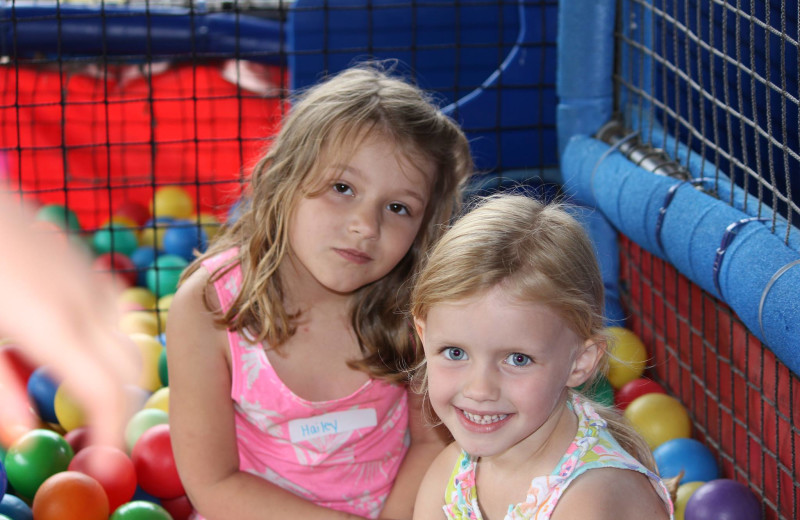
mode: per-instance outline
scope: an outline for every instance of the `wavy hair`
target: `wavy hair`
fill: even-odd
[[[570,206],[558,203],[544,203],[523,195],[501,194],[477,200],[475,207],[453,225],[433,249],[425,265],[416,277],[411,297],[411,313],[414,318],[424,320],[432,307],[438,304],[458,301],[484,292],[499,285],[516,301],[543,304],[555,312],[583,342],[593,338],[603,353],[594,374],[584,385],[588,386],[606,370],[609,338],[604,333],[604,286],[592,243],[579,222],[570,212]],[[646,442],[621,415],[613,409],[593,403],[622,447],[650,469],[656,471],[652,454]],[[428,389],[424,359],[414,370],[414,387],[423,393]]]
[[[408,279],[417,268],[426,250],[434,244],[460,206],[463,187],[473,168],[468,141],[457,124],[438,109],[431,96],[412,84],[394,75],[390,64],[374,62],[352,67],[299,94],[270,147],[254,168],[242,203],[240,216],[217,237],[207,252],[195,260],[184,273],[184,279],[197,269],[203,260],[234,247],[238,248],[238,254],[211,275],[209,285],[237,264],[241,265],[243,276],[241,289],[235,300],[218,321],[227,328],[238,331],[248,330],[256,342],[267,342],[270,348],[279,349],[294,334],[297,315],[290,315],[284,307],[284,290],[278,270],[287,255],[289,218],[301,197],[314,196],[319,189],[323,167],[321,158],[329,159],[328,150],[339,158],[353,154],[363,140],[377,133],[395,142],[401,155],[414,166],[421,157],[436,166],[429,199],[419,233],[406,255],[385,277],[357,290],[351,312],[351,321],[364,357],[351,363],[372,376],[394,381],[402,381],[415,358],[414,339],[404,314],[409,298]]]

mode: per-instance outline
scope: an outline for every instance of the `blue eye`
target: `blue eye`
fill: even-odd
[[[339,182],[333,184],[333,188],[337,193],[344,194],[350,194],[353,192],[352,191],[351,187],[346,184]]]
[[[524,354],[518,353],[512,353],[506,358],[506,362],[511,365],[519,367],[527,365],[533,363],[532,359],[528,356]]]
[[[442,352],[445,358],[450,360],[457,361],[467,359],[467,354],[463,349],[456,347],[445,347]]]
[[[409,213],[407,206],[399,203],[390,203],[387,207],[390,211],[399,215],[408,215]]]

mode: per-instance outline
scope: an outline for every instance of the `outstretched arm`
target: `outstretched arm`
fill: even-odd
[[[0,256],[0,338],[8,338],[31,363],[47,366],[71,396],[82,405],[90,428],[90,442],[122,447],[127,410],[124,384],[136,382],[141,365],[136,348],[118,329],[116,294],[111,286],[93,272],[88,257],[71,246],[65,238],[34,230],[32,215],[8,194],[0,192],[0,242],[5,250]],[[18,382],[10,368],[0,356],[0,443],[7,445],[34,426],[34,418],[27,410],[27,395],[23,380]]]

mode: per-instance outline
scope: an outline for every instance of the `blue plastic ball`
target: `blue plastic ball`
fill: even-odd
[[[31,508],[20,498],[14,495],[6,494],[0,501],[0,514],[4,515],[13,520],[33,520],[33,514]]]
[[[208,244],[208,239],[206,231],[196,223],[186,220],[176,220],[171,225],[164,233],[163,238],[163,248],[166,253],[179,256],[189,261],[193,259],[195,249],[200,252],[204,252]]]
[[[162,252],[161,252],[150,246],[141,246],[132,253],[130,257],[137,269],[137,285],[142,286],[146,286],[146,273],[148,268]]]
[[[48,367],[38,367],[31,375],[28,380],[27,387],[27,392],[33,403],[40,418],[44,421],[51,423],[58,423],[54,405],[55,396],[59,383],[51,376]]]
[[[700,441],[690,438],[676,438],[664,442],[653,450],[653,455],[661,477],[666,478],[676,477],[684,470],[680,483],[698,481],[707,482],[719,478],[719,467],[713,453]]]

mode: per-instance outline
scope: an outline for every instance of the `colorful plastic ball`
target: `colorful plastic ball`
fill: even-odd
[[[651,393],[638,397],[625,408],[624,415],[644,438],[652,450],[667,441],[672,439],[691,436],[691,423],[689,415],[685,407],[675,398],[665,394]]]
[[[129,287],[121,292],[117,299],[122,311],[141,309],[144,310],[155,310],[157,299],[153,293],[148,289],[144,287]]]
[[[151,206],[151,214],[155,217],[170,217],[178,219],[188,219],[194,212],[194,202],[192,198],[186,190],[177,186],[166,186],[156,189]]]
[[[193,512],[193,506],[186,495],[171,499],[162,499],[161,502],[162,507],[169,513],[174,520],[188,520]]]
[[[684,516],[686,520],[762,520],[762,510],[761,503],[752,491],[743,483],[729,479],[718,479],[706,483],[695,491],[687,502]]]
[[[32,512],[36,520],[107,520],[109,513],[109,504],[105,492],[100,484],[93,478],[83,473],[72,471],[63,471],[48,478],[40,487],[33,500]]]
[[[125,431],[125,441],[127,447],[130,453],[143,433],[154,426],[168,423],[169,419],[168,413],[160,409],[154,408],[142,409],[135,413],[127,423]]]
[[[185,494],[185,491],[179,477],[170,440],[170,429],[168,424],[160,424],[150,428],[143,433],[136,443],[131,454],[132,459],[136,468],[137,479],[141,488],[145,491],[159,498],[175,498]]]
[[[0,501],[0,514],[4,515],[12,520],[33,520],[33,514],[29,505],[23,499],[11,494],[5,494]]]
[[[634,332],[622,327],[608,327],[604,330],[611,338],[609,357],[609,365],[607,377],[613,388],[618,389],[631,380],[641,377],[644,371],[647,358],[647,351],[641,339]]]
[[[154,336],[148,334],[138,333],[129,334],[129,336],[137,346],[139,350],[142,363],[142,370],[139,380],[137,384],[142,388],[150,392],[153,392],[162,386],[158,370],[158,364],[161,353],[164,348]]]
[[[715,456],[708,447],[698,440],[690,438],[676,438],[664,442],[652,451],[661,477],[666,478],[676,477],[683,471],[680,483],[695,481],[710,481],[719,477],[719,468]]]
[[[119,325],[120,329],[123,333],[128,335],[138,333],[145,334],[149,336],[155,336],[160,332],[159,319],[153,310],[139,310],[137,311],[129,311],[122,314],[119,321]]]
[[[147,269],[161,253],[153,247],[147,246],[141,246],[132,253],[130,257],[137,269],[137,285],[142,286],[146,286],[146,275]]]
[[[56,393],[54,401],[54,407],[58,422],[65,431],[68,432],[85,425],[86,421],[84,412],[80,404],[69,395],[64,385],[60,385]]]
[[[575,389],[579,391],[595,402],[608,407],[614,406],[614,390],[607,379],[601,375],[592,381],[585,383]]]
[[[35,218],[38,220],[49,222],[56,224],[65,230],[80,231],[81,229],[76,213],[62,205],[56,204],[48,204],[41,207],[37,212]]]
[[[117,252],[127,256],[131,255],[135,251],[139,245],[139,241],[137,235],[133,229],[113,224],[110,224],[97,230],[92,237],[92,244],[94,251],[98,254],[113,252]]]
[[[167,359],[166,347],[161,353],[159,357],[158,368],[159,379],[160,379],[162,386],[166,387],[169,386],[168,366]]]
[[[164,233],[163,238],[163,249],[165,253],[178,256],[190,261],[194,258],[194,251],[204,252],[208,244],[208,238],[204,229],[195,223],[187,220],[176,220],[172,224]]]
[[[628,404],[638,397],[650,393],[666,393],[666,390],[658,383],[648,378],[641,377],[630,381],[617,390],[615,397],[615,404],[619,410],[624,411]]]
[[[135,222],[139,226],[143,225],[151,216],[150,211],[147,206],[134,200],[127,200],[116,205],[114,212],[114,217],[118,216],[127,218]]]
[[[96,257],[92,263],[93,270],[101,276],[114,282],[118,283],[123,287],[130,287],[136,285],[138,273],[135,265],[128,255],[118,252],[107,252]]]
[[[162,410],[167,413],[169,413],[169,387],[162,387],[154,392],[147,401],[144,406],[145,409],[153,408]]]
[[[139,245],[154,248],[163,252],[163,238],[164,234],[174,221],[172,217],[160,217],[148,220],[140,230],[138,239]]]
[[[132,461],[129,456],[119,449],[108,446],[95,446],[88,447],[74,457],[69,466],[69,470],[83,473],[95,479],[103,488],[107,497],[110,511],[114,511],[117,507],[131,500],[136,490],[137,482],[135,469]]]
[[[87,426],[81,426],[65,433],[63,436],[72,449],[74,454],[77,455],[82,450],[89,445],[89,430]]]
[[[7,490],[7,477],[4,466],[2,462],[4,458],[4,453],[0,455],[3,455],[3,457],[0,457],[0,499],[3,497]]]
[[[27,392],[40,418],[44,421],[51,423],[57,422],[54,406],[55,395],[59,384],[51,374],[51,370],[47,367],[43,366],[36,369],[29,377],[27,385]]]
[[[685,513],[686,505],[689,499],[694,493],[698,489],[706,483],[702,481],[696,481],[692,482],[687,482],[679,486],[676,492],[674,503],[674,520],[685,520]]]
[[[158,257],[148,268],[146,274],[147,287],[159,298],[176,292],[180,276],[182,272],[189,263],[181,257],[174,255],[166,254]]]
[[[62,436],[50,430],[42,429],[35,429],[25,434],[9,447],[5,459],[5,466],[8,480],[17,494],[23,498],[32,499],[43,482],[56,473],[66,470],[73,456],[72,448]]]
[[[208,213],[200,213],[199,215],[195,215],[190,218],[191,221],[199,223],[205,231],[209,241],[213,240],[221,228],[221,224],[217,217]]]
[[[173,520],[169,513],[160,505],[147,501],[137,500],[122,505],[113,513],[109,520]]]

